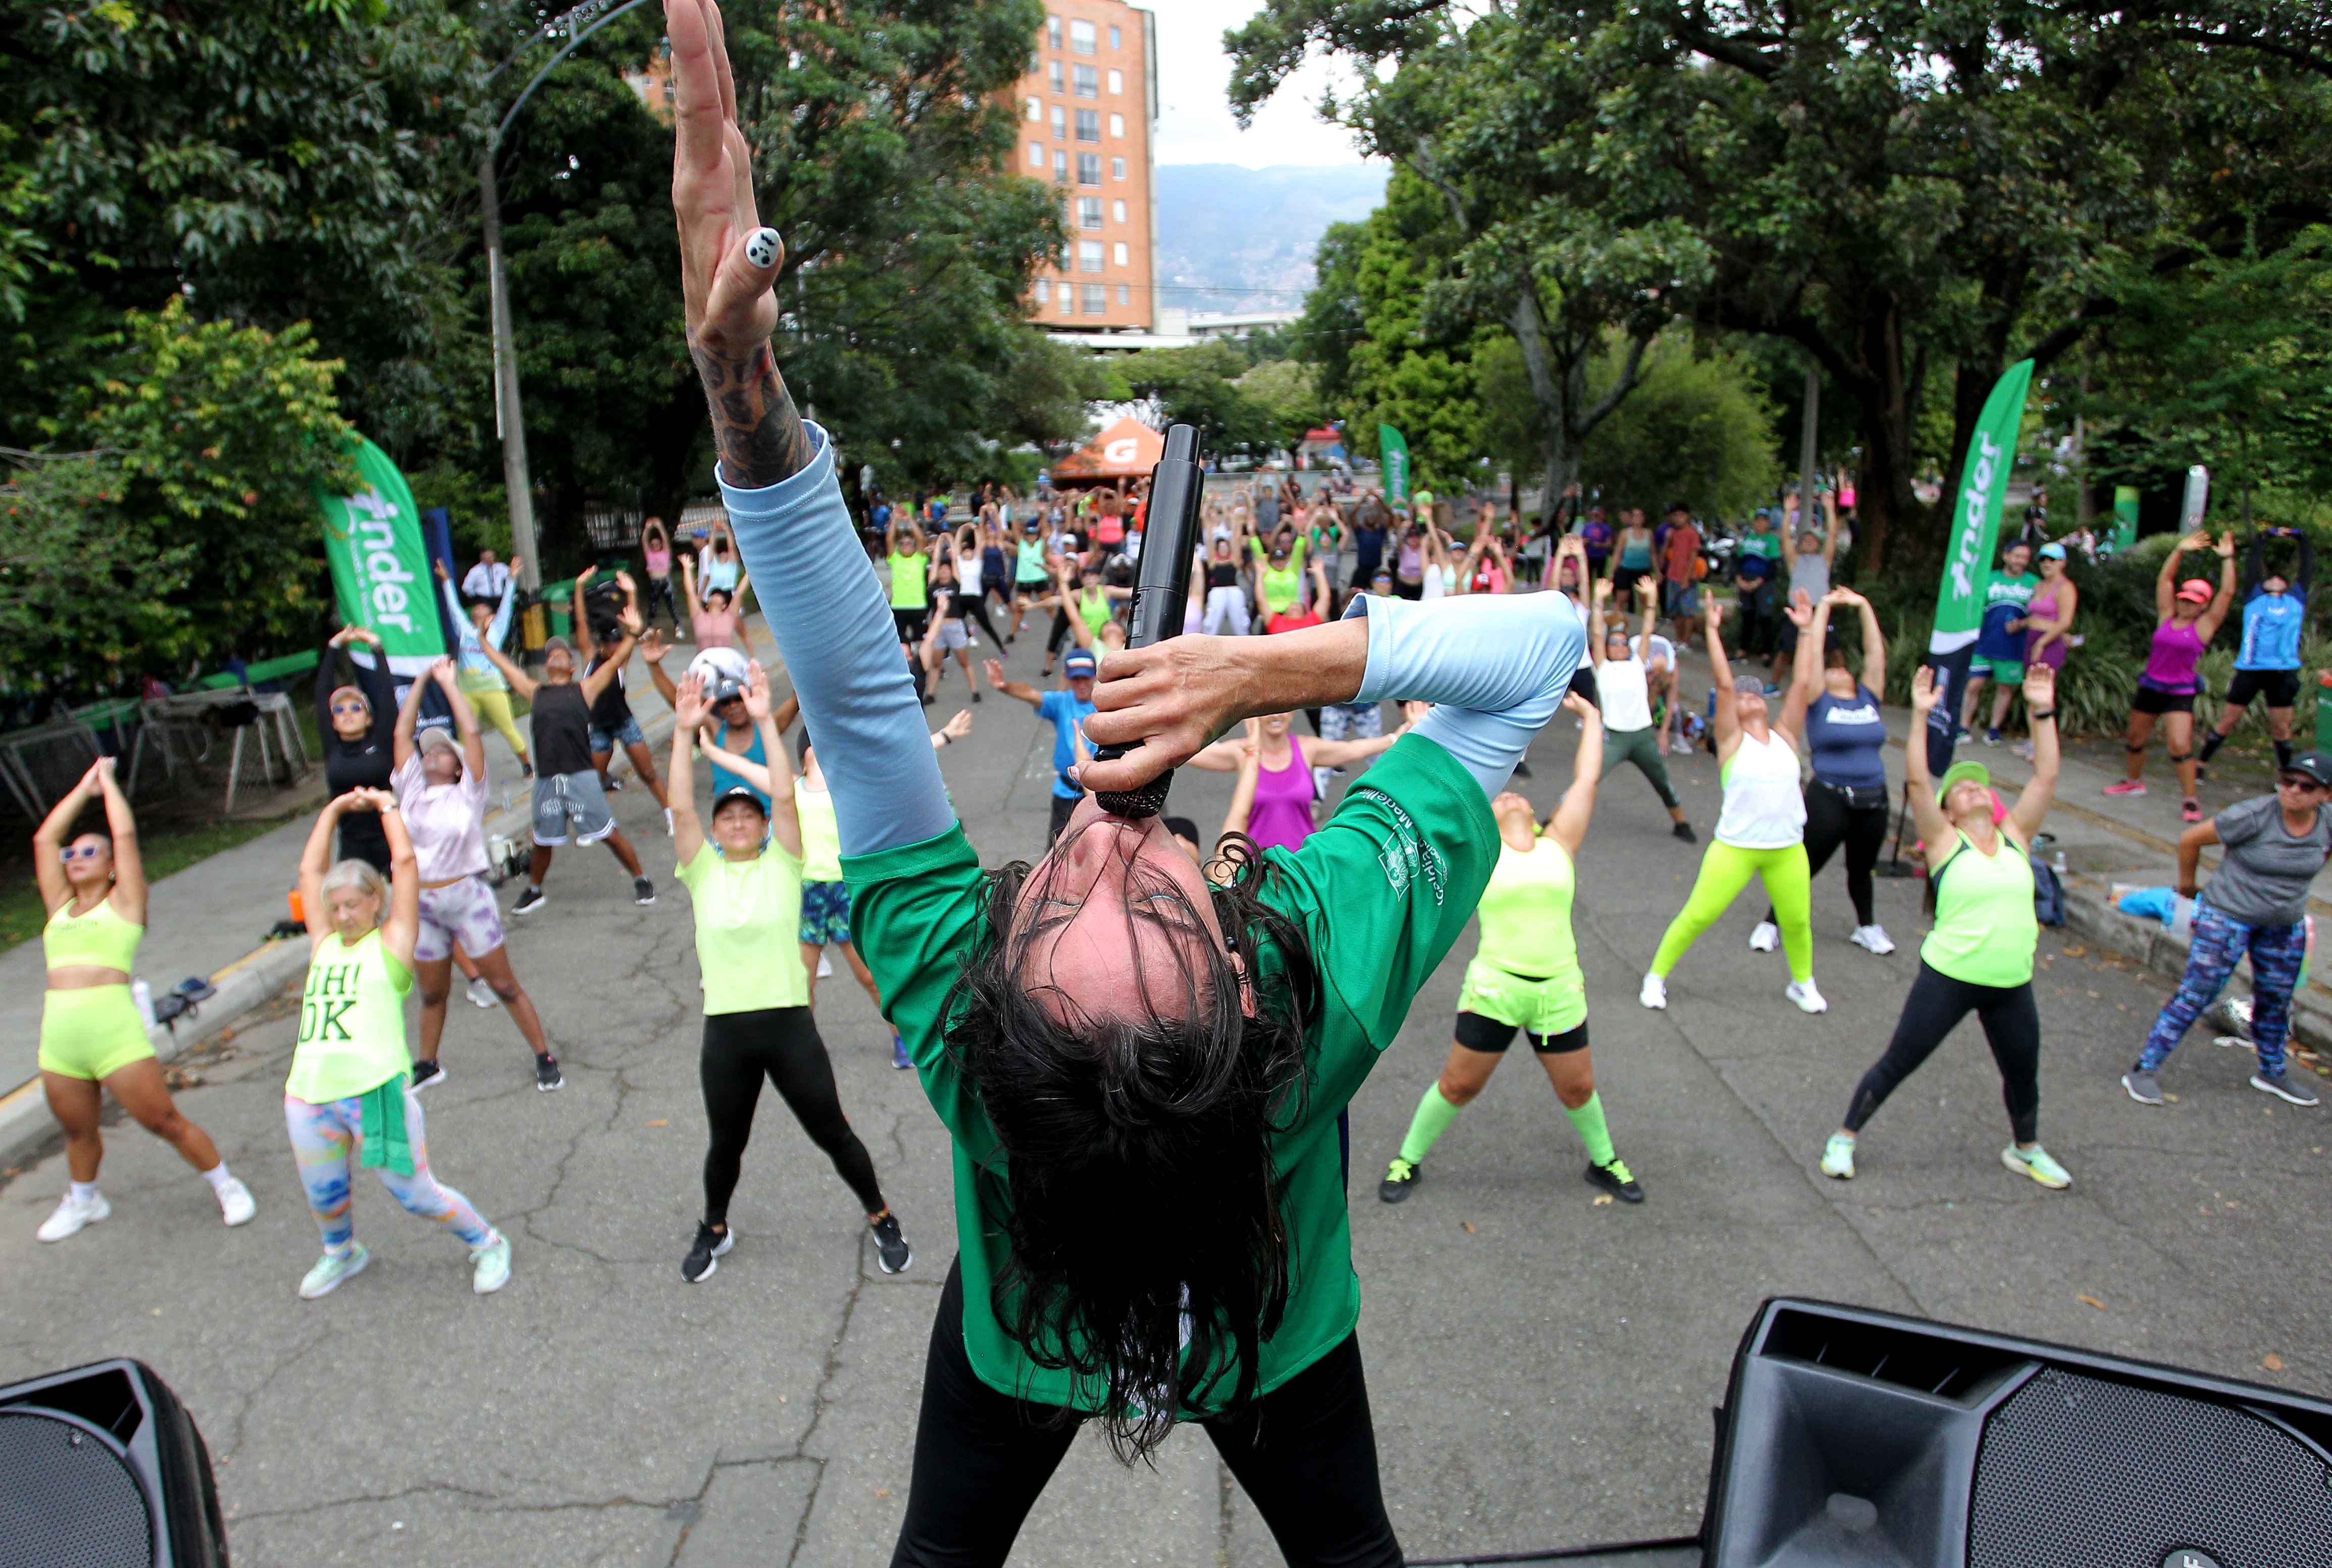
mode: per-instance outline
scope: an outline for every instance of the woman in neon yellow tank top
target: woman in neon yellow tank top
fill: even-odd
[[[256,1209],[248,1190],[229,1172],[210,1136],[176,1108],[130,991],[130,969],[146,927],[148,894],[130,805],[115,779],[114,759],[103,758],[92,766],[41,824],[33,837],[33,859],[43,906],[51,913],[43,934],[47,980],[38,1054],[44,1096],[66,1139],[69,1192],[35,1233],[41,1242],[61,1241],[112,1212],[96,1182],[103,1152],[100,1126],[101,1092],[109,1092],[139,1123],[169,1143],[211,1182],[229,1226],[248,1222]],[[66,841],[74,822],[92,798],[102,797],[109,833],[83,833]]]
[[[369,1253],[352,1235],[352,1178],[358,1167],[378,1167],[384,1186],[408,1213],[447,1226],[469,1248],[475,1294],[497,1292],[509,1279],[511,1247],[460,1192],[438,1182],[428,1166],[422,1104],[410,1085],[404,1003],[415,986],[415,950],[420,929],[420,878],[417,859],[394,793],[359,788],[330,800],[320,815],[301,858],[299,892],[311,951],[295,1049],[283,1100],[287,1130],[305,1193],[322,1236],[324,1254],[301,1280],[298,1293],[307,1300],[328,1295],[368,1266]],[[343,814],[378,811],[392,861],[388,882],[368,862],[349,859],[328,866],[333,834]]]
[[[1811,976],[1810,865],[1804,847],[1805,808],[1800,784],[1798,743],[1808,705],[1820,687],[1821,649],[1806,636],[1799,638],[1792,683],[1778,716],[1769,716],[1767,699],[1756,686],[1736,689],[1720,635],[1722,605],[1712,596],[1704,596],[1706,636],[1715,687],[1714,724],[1724,794],[1719,818],[1686,906],[1669,924],[1642,983],[1639,1001],[1649,1009],[1667,1008],[1666,977],[1700,934],[1721,917],[1754,875],[1763,881],[1771,902],[1792,976],[1784,996],[1803,1012],[1821,1013],[1828,1008]],[[1802,631],[1810,626],[1815,612],[1808,594],[1794,592],[1785,612]]]
[[[1601,769],[1602,731],[1600,712],[1574,691],[1563,703],[1582,722],[1572,783],[1542,831],[1528,798],[1510,789],[1491,802],[1503,844],[1477,909],[1481,934],[1477,953],[1467,969],[1452,1047],[1437,1084],[1429,1087],[1378,1191],[1381,1201],[1401,1203],[1414,1191],[1425,1157],[1461,1109],[1484,1089],[1519,1029],[1524,1032],[1590,1156],[1585,1180],[1626,1202],[1641,1203],[1645,1193],[1615,1152],[1595,1087],[1587,1033],[1585,991],[1570,922],[1576,884],[1575,859],[1591,819]]]
[[[1820,1165],[1826,1176],[1852,1179],[1858,1133],[1897,1085],[1926,1059],[1970,1011],[1976,1012],[2000,1071],[2013,1142],[2001,1152],[2002,1165],[2052,1190],[2070,1186],[2071,1176],[2038,1142],[2040,1026],[2031,984],[2038,935],[2030,846],[2052,799],[2060,767],[2053,668],[2032,662],[2026,665],[2022,689],[2035,749],[2032,779],[2003,819],[1996,822],[1988,771],[1980,762],[1964,761],[1950,767],[1938,786],[1929,776],[1924,745],[1907,748],[1906,770],[1909,802],[1929,859],[1935,921],[1921,950],[1919,970],[1888,1049],[1858,1085],[1841,1129],[1830,1138]],[[1921,735],[1937,699],[1931,670],[1915,674],[1913,736]]]

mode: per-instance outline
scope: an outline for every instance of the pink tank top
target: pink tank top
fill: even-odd
[[[2061,670],[2066,662],[2068,645],[2064,637],[2058,637],[2036,654],[2033,650],[2043,633],[2030,630],[2027,634],[2027,663],[2037,662],[2053,669]],[[2026,612],[2027,620],[2055,620],[2059,613],[2059,606],[2052,591],[2043,588],[2029,603]]]
[[[2141,676],[2141,684],[2174,693],[2192,693],[2195,689],[2195,674],[2204,645],[2193,623],[2174,619],[2161,623],[2153,636],[2149,657]]]
[[[1315,794],[1311,769],[1305,764],[1300,745],[1290,736],[1290,758],[1287,767],[1276,770],[1265,766],[1259,771],[1247,834],[1260,848],[1282,847],[1293,851],[1314,831],[1313,805]]]

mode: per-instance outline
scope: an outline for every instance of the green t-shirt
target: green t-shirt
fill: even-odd
[[[1770,560],[1777,559],[1781,551],[1781,540],[1778,533],[1760,533],[1752,531],[1740,538],[1737,544],[1737,552],[1743,556],[1753,555]]]
[[[1583,985],[1572,924],[1576,874],[1571,856],[1558,841],[1542,835],[1526,853],[1501,841],[1497,859],[1478,905],[1479,932],[1477,961],[1508,973],[1540,980],[1558,980],[1579,989],[1583,1002]]]
[[[1265,603],[1269,613],[1276,615],[1289,610],[1300,596],[1306,541],[1299,538],[1294,544],[1287,566],[1283,569],[1271,568],[1261,540],[1250,540],[1251,552],[1261,578]]]
[[[804,848],[802,879],[806,882],[841,882],[838,826],[830,791],[796,784],[795,798]]]
[[[1968,984],[2012,989],[2032,979],[2039,929],[2034,904],[2035,883],[2028,851],[2003,825],[1997,852],[1989,856],[1975,849],[1964,835],[1954,833],[1959,846],[1942,862],[1935,874],[1935,923],[1921,948],[1921,959],[1938,972]]]
[[[1282,1324],[1260,1349],[1257,1392],[1269,1392],[1348,1338],[1359,1312],[1336,1119],[1398,1033],[1417,990],[1436,969],[1470,918],[1501,846],[1481,786],[1435,741],[1412,734],[1390,750],[1349,789],[1334,816],[1297,850],[1269,849],[1264,900],[1305,932],[1320,978],[1323,1003],[1312,1034],[1314,1061],[1305,1120],[1273,1137],[1293,1274]],[[1078,1389],[1066,1372],[1037,1367],[995,1321],[990,1286],[1009,1251],[999,1217],[1009,1205],[1005,1154],[981,1106],[945,1052],[941,1018],[950,990],[984,932],[984,877],[961,826],[932,839],[844,861],[854,895],[853,931],[913,1056],[929,1098],[952,1137],[966,1353],[982,1381],[999,1391],[1038,1402],[1093,1411],[1102,1403],[1094,1388]],[[1256,934],[1252,973],[1267,978],[1280,968],[1277,952]],[[1225,1376],[1212,1386],[1212,1401],[1228,1399],[1238,1379]]]
[[[930,557],[921,552],[904,554],[894,552],[886,556],[891,576],[889,602],[894,608],[920,609],[928,607],[927,573]]]
[[[675,868],[678,879],[690,890],[695,915],[696,945],[703,983],[703,1010],[706,1016],[808,1005],[808,977],[798,952],[803,862],[770,840],[751,861],[729,862],[708,839],[689,862]]]
[[[413,986],[413,973],[387,951],[377,928],[351,945],[333,932],[315,944],[303,991],[300,1030],[285,1093],[313,1105],[362,1095],[409,1069],[403,1000]]]

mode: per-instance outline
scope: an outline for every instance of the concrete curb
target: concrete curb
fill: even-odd
[[[148,1032],[158,1058],[166,1062],[214,1037],[274,997],[306,969],[309,954],[305,942],[292,938],[266,942],[211,974],[217,992],[180,1026],[158,1025]],[[38,1077],[0,1095],[0,1166],[22,1166],[61,1135],[47,1106]],[[485,833],[518,837],[530,830],[530,792],[521,792],[511,808],[488,814]],[[674,721],[668,710],[644,722],[643,731],[652,748],[669,739]]]
[[[2065,877],[2065,929],[2126,958],[2140,963],[2174,981],[2183,975],[2188,960],[2189,941],[2149,920],[2126,914],[2110,905],[2108,890],[2084,877]],[[2294,999],[2292,1034],[2300,1042],[2319,1052],[2332,1052],[2332,1004],[2315,984],[2304,986]],[[2224,994],[2250,995],[2248,966],[2239,966]]]

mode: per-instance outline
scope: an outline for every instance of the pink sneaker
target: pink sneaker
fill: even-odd
[[[2142,780],[2123,779],[2106,786],[2102,792],[2108,796],[2144,796],[2146,792],[2146,787]]]
[[[2183,802],[2180,814],[2182,821],[2189,824],[2197,823],[2203,820],[2203,814],[2198,800],[2190,797]]]

